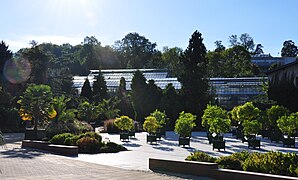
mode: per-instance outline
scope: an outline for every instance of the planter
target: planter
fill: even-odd
[[[125,141],[129,141],[129,133],[120,133],[120,140]]]
[[[130,131],[128,132],[130,139],[131,137],[135,138],[135,131]]]
[[[147,137],[147,143],[153,143],[153,142],[157,143],[157,138],[155,134],[148,134]]]
[[[37,135],[33,128],[27,128],[25,132],[25,138],[23,139],[28,140],[41,140],[45,138],[46,137],[45,134],[45,129],[38,129],[37,131]]]
[[[221,150],[219,149],[224,149],[225,151],[225,141],[223,140],[213,140],[213,151],[214,149],[218,149],[219,152]]]
[[[282,134],[280,132],[272,131],[271,135],[270,136],[271,143],[272,142],[276,141],[274,142],[278,143],[283,140]]]
[[[179,137],[179,146],[183,145],[181,146],[185,147],[185,145],[191,146],[190,145],[190,137]]]
[[[210,133],[211,132],[207,132],[207,137],[210,145],[211,143],[212,145],[213,137]]]
[[[161,140],[162,135],[161,132],[156,132],[156,138],[160,140]]]
[[[283,147],[286,147],[284,146],[288,147],[292,147],[292,145],[295,149],[295,138],[293,137],[286,137],[288,138],[283,138]]]
[[[261,130],[260,134],[262,135],[262,138],[266,138],[269,139],[270,137],[270,130]]]
[[[248,139],[248,148],[253,147],[251,148],[256,149],[257,146],[260,150],[260,140],[256,139]]]

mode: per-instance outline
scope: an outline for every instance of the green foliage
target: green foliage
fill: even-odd
[[[243,165],[243,169],[246,171],[250,171],[264,173],[283,175],[296,176],[298,176],[298,174],[294,171],[297,169],[298,165],[298,155],[295,153],[290,153],[284,154],[280,152],[270,152],[266,153],[253,153],[244,161]]]
[[[217,135],[228,132],[229,131],[231,126],[231,122],[230,120],[226,118],[227,119],[219,118],[213,118],[215,119],[210,119],[208,122],[208,123],[210,127],[209,126],[209,131],[213,133],[213,132],[217,134]]]
[[[52,119],[57,121],[59,120],[61,115],[66,112],[67,107],[67,103],[72,99],[70,98],[69,98],[64,95],[62,95],[54,97],[53,102],[53,106],[57,113],[56,117]]]
[[[124,146],[117,144],[113,142],[107,142],[105,146],[101,147],[100,152],[103,153],[116,153],[121,151],[125,151],[127,150]]]
[[[107,89],[106,81],[105,80],[100,70],[97,76],[96,75],[96,79],[93,83],[93,101],[97,102],[101,102],[103,100],[108,98]]]
[[[58,121],[69,122],[69,123],[73,123],[76,118],[75,113],[76,111],[77,113],[77,111],[73,109],[69,109],[67,110],[66,110],[59,115]]]
[[[196,115],[194,115],[190,113],[185,113],[183,110],[180,114],[178,119],[176,120],[175,127],[174,131],[178,134],[183,137],[190,137],[191,135],[192,128],[196,126],[196,125],[194,121],[196,120]]]
[[[50,117],[53,111],[55,111],[52,104],[52,95],[51,88],[48,86],[43,84],[39,85],[32,84],[28,86],[23,95],[18,102],[20,105],[20,109],[19,113],[23,120],[33,120],[34,122],[34,130],[37,131],[38,124],[39,125],[40,125]]]
[[[251,153],[250,153],[247,151],[240,151],[242,152],[237,152],[232,154],[231,157],[235,158],[239,160],[243,163],[248,157],[249,159],[249,157]]]
[[[238,105],[237,112],[237,120],[238,118],[240,122],[242,122],[246,120],[250,121],[256,119],[259,115],[260,111],[261,112],[258,108],[254,106],[252,102],[248,102],[243,105],[239,106]]]
[[[198,152],[190,153],[192,154],[185,159],[185,160],[192,161],[207,162],[213,162],[213,163],[215,162],[217,158],[211,156],[203,152],[202,152],[196,151]]]
[[[93,94],[90,83],[88,78],[87,77],[82,87],[80,96],[82,97],[86,97],[89,101],[90,99],[91,101]]]
[[[73,120],[75,121],[60,121],[56,122],[54,121],[50,122],[48,126],[46,128],[46,137],[50,139],[55,135],[63,133],[67,133],[78,134],[84,133],[90,131],[94,130],[93,129],[89,124],[85,122],[79,121],[76,119]]]
[[[143,125],[143,129],[150,134],[153,133],[155,133],[159,126],[157,119],[153,116],[150,116],[146,117]]]
[[[195,31],[192,35],[189,41],[189,44],[187,48],[180,59],[181,61],[183,71],[178,78],[182,85],[182,92],[183,94],[185,107],[184,108],[185,111],[192,113],[198,116],[198,117],[202,117],[204,109],[209,101],[209,97],[208,90],[209,86],[207,76],[208,76],[207,67],[208,62],[206,58],[206,48],[203,42],[203,38],[201,32]],[[200,126],[201,124],[199,121],[198,123]]]
[[[117,117],[120,110],[116,108],[116,104],[120,103],[119,102],[117,99],[113,98],[110,99],[103,99],[101,103],[99,103],[98,107],[99,105],[100,114],[105,115],[103,116],[107,119],[111,119],[116,118],[116,115]]]
[[[100,109],[99,107],[94,104],[96,103],[90,103],[87,101],[83,101],[85,102],[80,103],[78,107],[78,118],[81,120],[83,120],[87,122],[94,121],[99,115]]]
[[[277,125],[281,131],[281,132],[290,136],[292,136],[294,135],[296,131],[294,130],[298,129],[298,111],[297,113],[293,113],[288,116],[284,115],[286,116],[281,116],[277,121]]]
[[[77,142],[78,147],[79,151],[79,153],[88,153],[92,154],[99,153],[101,148],[104,145],[97,140],[93,138],[89,137],[84,137],[80,139]]]
[[[245,135],[258,134],[262,128],[262,124],[259,121],[255,120],[250,121],[246,120],[244,120],[242,124],[243,128],[243,131]]]
[[[242,165],[240,160],[232,156],[222,156],[215,161],[219,166],[221,168],[227,169],[242,170]]]
[[[284,57],[296,57],[298,53],[298,49],[294,42],[291,40],[286,40],[288,41],[284,41],[283,46],[281,52],[281,56]]]
[[[227,112],[225,110],[218,106],[214,105],[212,105],[208,104],[206,110],[205,108],[204,113],[202,117],[202,126],[208,128],[209,128],[210,124],[208,123],[211,123],[215,118],[226,119],[227,119]]]
[[[133,120],[127,116],[122,116],[118,118],[116,118],[115,122],[114,120],[114,125],[118,128],[123,131],[129,131],[133,129],[134,129],[134,127]]]
[[[289,114],[289,110],[283,106],[278,105],[275,105],[271,106],[271,108],[267,110],[268,120],[269,118],[270,124],[273,127],[277,127],[277,121],[280,117],[285,116]]]
[[[54,144],[63,145],[65,144],[65,140],[68,138],[70,138],[74,137],[74,135],[70,133],[64,133],[62,134],[58,134],[52,137],[49,142]]]
[[[150,116],[151,116],[155,117],[158,124],[158,128],[161,128],[167,123],[168,119],[165,113],[165,112],[166,111],[162,112],[156,109],[155,111],[150,114]]]

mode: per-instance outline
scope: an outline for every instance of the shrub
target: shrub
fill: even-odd
[[[88,137],[93,138],[100,142],[102,141],[102,136],[99,134],[95,132],[87,132],[79,135],[79,139],[83,138],[84,137]]]
[[[211,156],[203,152],[193,152],[195,153],[191,153],[191,155],[186,158],[186,160],[193,161],[208,162],[215,162],[217,158]]]
[[[70,138],[74,136],[73,134],[69,133],[64,133],[62,134],[58,134],[53,137],[50,141],[50,143],[56,144],[63,145],[65,144],[65,140],[68,138]]]
[[[76,146],[77,145],[77,141],[81,138],[80,137],[79,135],[75,135],[71,137],[67,137],[64,142],[65,146],[66,145]]]
[[[47,126],[46,131],[46,137],[50,139],[54,136],[58,134],[66,133],[79,134],[91,131],[93,131],[93,130],[92,126],[85,122],[82,122],[75,119],[73,122],[58,121],[58,122],[53,121]]]
[[[108,133],[119,133],[119,129],[115,126],[114,127],[114,123],[115,119],[111,119],[104,121],[104,131]]]
[[[108,142],[108,143],[101,147],[100,152],[105,153],[116,153],[121,151],[125,151],[127,150],[124,146],[117,144],[113,142]]]
[[[118,128],[123,131],[129,131],[134,129],[134,127],[133,120],[127,116],[122,116],[118,118],[116,118],[115,122],[114,120],[114,125]]]
[[[157,129],[159,126],[157,121],[155,117],[153,116],[149,116],[147,117],[146,117],[143,125],[143,129],[150,134],[155,133]]]
[[[194,121],[196,120],[196,115],[194,115],[190,113],[186,113],[183,111],[179,114],[179,118],[176,120],[175,127],[174,131],[182,137],[189,137],[191,136],[191,132],[192,130],[196,125]]]
[[[218,164],[220,168],[230,169],[239,170],[243,170],[242,168],[242,164],[240,160],[234,157],[230,156],[223,156],[219,158],[215,161]]]
[[[97,140],[93,138],[88,137],[84,137],[80,139],[77,142],[78,147],[79,151],[79,153],[88,153],[92,154],[99,153],[101,148],[104,145]]]
[[[254,153],[245,160],[243,164],[243,168],[245,171],[249,171],[265,173],[283,175],[298,176],[297,171],[296,171],[298,167],[298,155],[295,153],[290,153],[284,154],[280,152],[269,152],[264,154],[258,153]]]
[[[231,157],[235,158],[239,160],[243,163],[250,155],[250,154],[252,154],[247,151],[243,151],[241,152],[237,152],[232,154]]]

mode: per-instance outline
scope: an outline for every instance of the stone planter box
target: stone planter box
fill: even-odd
[[[213,140],[213,151],[214,149],[218,149],[219,152],[221,150],[219,149],[224,149],[225,152],[225,141],[223,140]]]
[[[45,134],[45,129],[38,129],[37,132],[37,138],[35,132],[33,128],[26,128],[25,133],[25,138],[23,139],[28,140],[41,140],[45,138],[46,137]]]
[[[148,134],[147,137],[147,141],[145,142],[149,143],[153,143],[153,142],[157,143],[157,138],[155,134]]]
[[[289,137],[287,138],[283,138],[283,147],[286,147],[284,146],[288,147],[292,147],[292,145],[295,149],[295,138],[293,137]]]
[[[128,132],[130,139],[131,137],[135,138],[135,131],[130,131]]]
[[[253,147],[251,148],[256,149],[257,146],[260,150],[260,140],[256,139],[248,139],[248,148]]]
[[[275,142],[278,143],[283,140],[283,137],[281,133],[277,132],[275,132],[273,131],[270,136],[270,138],[271,142]]]
[[[181,146],[185,147],[186,145],[190,146],[190,137],[179,137],[179,146],[183,145]]]
[[[120,141],[129,141],[129,133],[120,133]]]

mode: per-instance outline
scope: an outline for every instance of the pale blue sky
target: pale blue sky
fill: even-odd
[[[163,46],[186,48],[191,35],[196,29],[203,34],[204,42],[208,50],[214,50],[214,41],[218,40],[222,40],[224,45],[228,47],[228,37],[233,34],[239,35],[243,33],[249,33],[254,39],[255,44],[261,43],[264,47],[264,52],[277,56],[282,47],[282,43],[286,40],[291,39],[298,45],[298,0],[292,0],[175,0],[65,0],[0,0],[0,40],[4,40],[14,52],[23,47],[28,47],[29,40],[35,40],[40,43],[45,42],[51,42],[56,44],[69,43],[74,45],[82,42],[84,37],[93,35],[104,45],[113,45],[116,40],[121,40],[128,32],[136,32],[146,37],[152,42],[156,42],[158,46],[157,48],[161,50]]]

